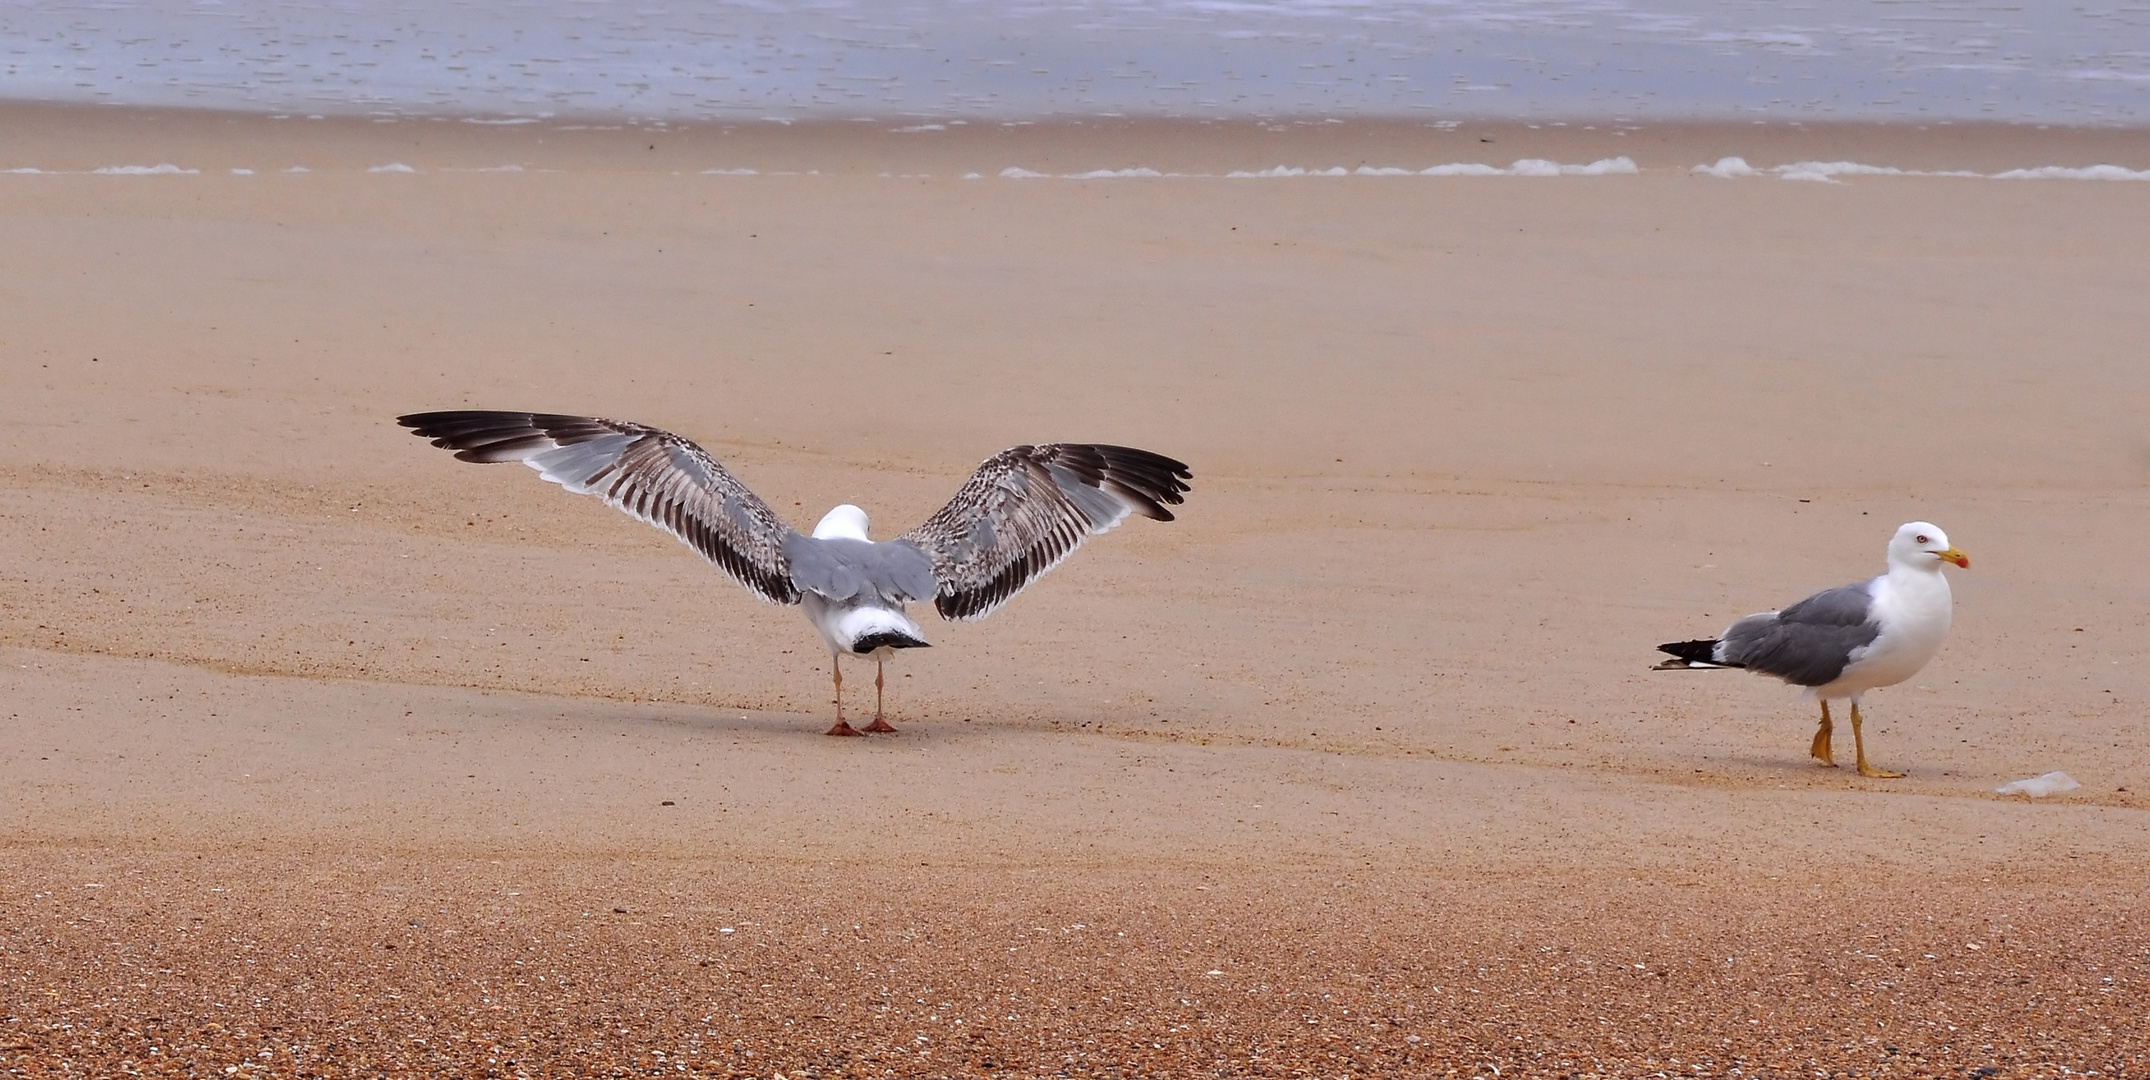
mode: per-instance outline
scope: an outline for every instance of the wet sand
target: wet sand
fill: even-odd
[[[1977,170],[2150,162],[2140,131],[1107,125],[901,133],[863,126],[612,131],[13,108],[0,174],[0,716],[1,1065],[20,1074],[473,1075],[1492,1075],[2115,1073],[2145,1051],[2150,572],[2133,553],[2150,517],[2150,436],[2143,427],[2150,184],[1867,176],[1831,184],[1689,175],[1720,156]],[[463,465],[393,426],[399,412],[468,406],[589,412],[657,424],[697,439],[800,527],[851,500],[888,536],[928,515],[994,449],[1062,438],[1142,445],[1189,461],[1195,488],[1178,522],[1130,521],[980,624],[927,624],[935,647],[890,668],[891,738],[829,740],[827,656],[799,613],[761,605],[665,536],[513,468]],[[1933,519],[1968,553],[1950,645],[1916,681],[1868,697],[1868,755],[1907,778],[1870,781],[1806,758],[1813,706],[1769,679],[1649,670],[1655,646],[1877,571],[1891,530]],[[1592,161],[1622,153],[1640,176],[1005,180],[998,173]],[[1998,784],[2059,768],[2084,787],[2037,803],[1994,795]],[[91,168],[171,162],[198,175],[86,175]]]

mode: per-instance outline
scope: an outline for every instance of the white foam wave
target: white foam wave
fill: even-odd
[[[471,124],[493,126],[511,126],[535,124],[541,121],[536,118],[506,118],[494,119],[470,117],[465,117],[462,122]]]
[[[1451,163],[1431,167],[1420,171],[1419,175],[1440,177],[1455,176],[1496,176],[1507,175],[1507,171],[1498,167],[1479,163]]]
[[[1638,175],[1641,171],[1635,162],[1624,155],[1612,158],[1602,159],[1580,166],[1561,166],[1562,175],[1600,176],[1605,175]]]
[[[1722,157],[1714,164],[1697,165],[1692,168],[1692,173],[1712,176],[1723,179],[1731,179],[1758,175],[1759,171],[1747,163],[1743,158],[1735,156]]]
[[[1563,164],[1543,159],[1521,159],[1504,168],[1478,163],[1449,163],[1416,170],[1393,167],[1361,166],[1352,171],[1339,167],[1316,169],[1280,166],[1258,171],[1236,171],[1226,174],[1228,178],[1276,178],[1310,176],[1511,176],[1534,177],[1623,175],[1640,173],[1640,168],[1629,158],[1623,156],[1598,160],[1587,164]]]
[[[163,163],[153,166],[143,166],[135,165],[99,167],[92,172],[101,175],[198,175],[200,170],[183,168],[169,163]]]
[[[1479,163],[1449,163],[1418,169],[1389,166],[1373,166],[1313,168],[1281,165],[1259,170],[1234,170],[1221,175],[1229,179],[1262,179],[1359,176],[1380,177],[1519,176],[1530,177],[1632,175],[1641,171],[1632,159],[1623,156],[1579,164],[1564,164],[1541,159],[1522,159],[1505,168]],[[1000,171],[999,176],[1009,179],[1069,179],[1084,180],[1138,178],[1214,178],[1219,174],[1167,172],[1147,167],[1101,169],[1061,174],[1049,174],[1011,166]]]
[[[1766,171],[1782,179],[1811,182],[1840,183],[1839,176],[1937,177],[1988,179],[2049,179],[2127,181],[2150,181],[2150,170],[2137,171],[2114,165],[2079,167],[2052,166],[2009,170],[1990,174],[1964,170],[1912,170],[1847,161],[1802,161],[1774,167]],[[1764,170],[1756,170],[1740,157],[1724,157],[1714,164],[1693,166],[1691,173],[1729,179],[1762,175]]]
[[[1257,171],[1237,170],[1226,173],[1227,178],[1278,178],[1312,176],[1344,176],[1350,174],[1349,170],[1339,167],[1324,169],[1312,169],[1297,167],[1278,166]]]
[[[418,171],[414,168],[399,162],[394,162],[386,164],[368,167],[368,173],[414,173]]]
[[[1783,179],[1789,180],[1834,183],[1839,175],[1875,175],[1896,176],[1907,175],[1904,171],[1893,167],[1877,166],[1845,161],[1828,162],[1804,161],[1776,167],[1773,171]]]
[[[2048,166],[2028,169],[2018,169],[1992,174],[1993,179],[2053,179],[2119,181],[2150,181],[2150,170],[2132,170],[2116,165],[2103,164],[2085,167]]]
[[[230,173],[236,176],[249,176],[254,175],[254,170],[249,168],[231,168]]]
[[[33,167],[18,167],[5,170],[3,171],[7,174],[40,175],[44,174],[44,170]]]
[[[717,168],[703,170],[703,175],[739,175],[744,176],[759,175],[758,170],[750,168],[733,168],[729,169]]]
[[[1510,168],[1510,174],[1521,176],[1581,176],[1634,175],[1640,172],[1639,168],[1629,157],[1621,156],[1613,158],[1602,159],[1581,165],[1566,165],[1540,159],[1526,159],[1515,162]]]

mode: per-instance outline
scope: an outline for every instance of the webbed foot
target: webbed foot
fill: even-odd
[[[1817,731],[1810,746],[1810,755],[1824,764],[1834,768],[1833,752],[1831,745],[1833,726],[1826,700],[1821,703],[1822,714]]]

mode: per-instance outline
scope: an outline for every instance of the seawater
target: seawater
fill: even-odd
[[[2150,123],[2150,3],[1967,2],[1963,0],[1101,0],[939,0],[762,2],[370,0],[18,0],[0,7],[0,99],[327,114],[490,116],[504,120],[583,116],[662,120],[1033,119],[1086,116],[1713,119],[1936,121],[1972,120],[2119,125]]]

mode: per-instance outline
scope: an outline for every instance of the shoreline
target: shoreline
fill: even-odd
[[[629,172],[752,170],[994,176],[1010,168],[1053,174],[1136,169],[1215,175],[1237,170],[1403,168],[1473,163],[1502,167],[1527,158],[1575,165],[1624,156],[1646,171],[1683,171],[1738,156],[1760,171],[1802,161],[1849,162],[1903,170],[2001,172],[2005,170],[2106,165],[2150,171],[2150,128],[2076,128],[2019,124],[1801,123],[1414,122],[1391,120],[1190,121],[1133,119],[959,123],[875,122],[603,124],[559,121],[498,123],[470,117],[395,119],[331,116],[321,119],[223,111],[0,103],[0,128],[8,137],[0,168],[74,172],[171,163],[184,170],[374,168],[396,163],[418,169],[568,169]]]

